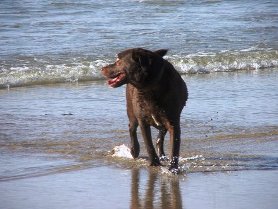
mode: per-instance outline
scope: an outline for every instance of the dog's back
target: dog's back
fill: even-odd
[[[159,118],[165,116],[172,121],[179,120],[180,114],[182,110],[185,105],[188,98],[188,94],[187,87],[185,83],[179,74],[169,62],[165,60],[164,71],[162,76],[159,82],[154,86],[151,89],[147,87],[139,89],[131,84],[127,84],[126,90],[127,100],[127,110],[128,114],[136,114],[137,112],[137,117],[147,117],[148,115],[155,114]]]

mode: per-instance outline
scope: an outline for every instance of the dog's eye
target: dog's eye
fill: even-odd
[[[116,64],[117,66],[121,64],[121,61],[118,59],[116,62]]]

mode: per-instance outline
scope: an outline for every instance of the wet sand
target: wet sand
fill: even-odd
[[[232,172],[210,173],[192,173],[185,176],[170,176],[165,174],[161,174],[159,168],[155,169],[144,168],[122,169],[111,166],[105,166],[44,176],[3,182],[0,183],[0,192],[1,208],[10,209],[36,208],[47,209],[52,208],[69,209],[84,208],[121,209],[126,208],[135,209],[140,208],[145,209],[158,208],[177,209],[181,208],[192,209],[204,208],[209,209],[223,208],[230,209],[252,209],[256,208],[273,209],[277,208],[278,202],[277,188],[278,184],[278,171],[248,171]]]

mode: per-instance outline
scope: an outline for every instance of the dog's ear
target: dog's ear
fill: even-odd
[[[162,57],[166,55],[168,51],[168,49],[161,49],[153,52],[155,53]]]
[[[140,52],[134,51],[132,54],[132,59],[142,67],[140,68],[145,68],[151,65],[152,61],[151,57],[148,54]]]
[[[131,52],[132,49],[128,49],[126,50],[121,52],[117,54],[117,58],[121,59],[122,58],[127,55],[127,54]]]
[[[133,74],[134,76],[134,81],[141,84],[145,84],[146,79],[149,77],[150,70],[149,70],[151,66],[152,62],[152,60],[149,54],[145,53],[141,51],[133,51],[132,55],[132,59],[137,63],[138,67],[140,67],[140,70],[138,70]]]

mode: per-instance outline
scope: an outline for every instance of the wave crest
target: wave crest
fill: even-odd
[[[190,54],[183,57],[173,55],[175,56],[168,57],[170,62],[172,62],[177,69],[181,74],[209,73],[216,72],[230,72],[240,70],[256,70],[260,69],[278,67],[278,50],[243,50],[241,51],[226,51],[218,53],[204,53]]]
[[[30,56],[18,57],[8,60],[0,60],[0,88],[7,88],[17,86],[22,86],[39,84],[59,83],[98,80],[103,79],[100,70],[102,67],[112,62],[112,58],[95,59],[88,57],[69,57],[51,58],[47,57],[38,58]],[[165,58],[170,61],[181,74],[213,73],[214,72],[229,72],[241,70],[256,70],[268,68],[278,67],[278,50],[266,49],[262,50],[258,49],[247,49],[249,50],[233,51],[225,51],[217,53],[200,53],[184,55],[172,55]]]
[[[6,88],[18,86],[22,86],[40,84],[45,84],[58,83],[83,81],[98,80],[102,78],[99,71],[104,66],[108,64],[108,62],[99,59],[94,61],[83,60],[75,59],[71,62],[59,63],[53,63],[45,60],[37,59],[32,58],[32,62],[26,63],[26,61],[17,66],[9,65],[6,64],[6,66],[0,70],[0,88]]]

